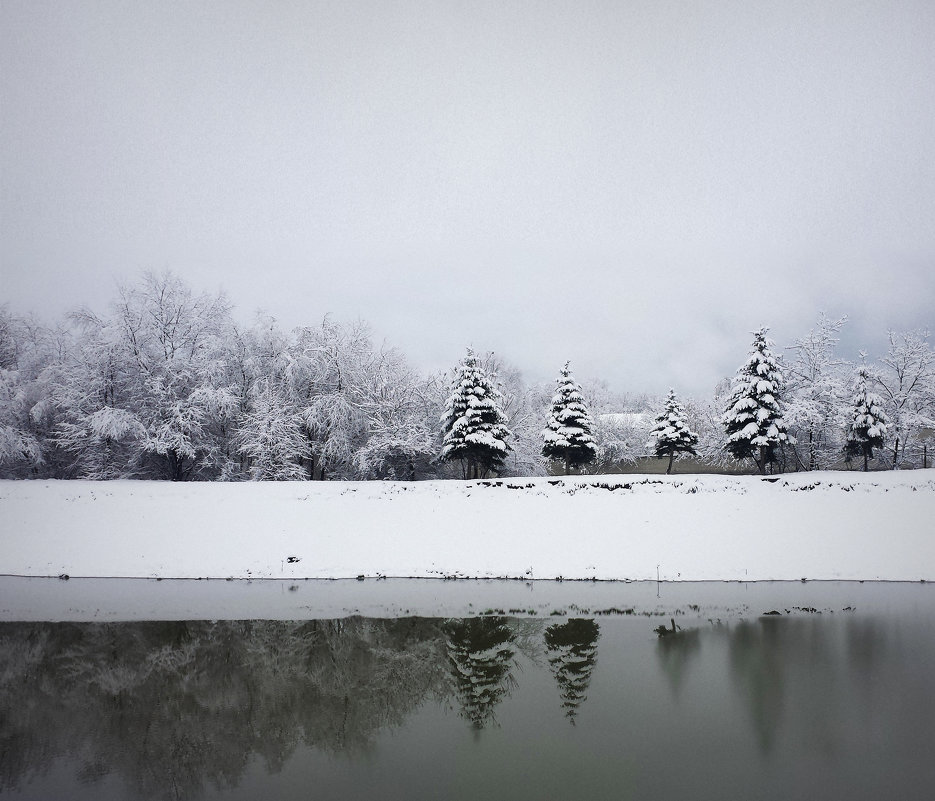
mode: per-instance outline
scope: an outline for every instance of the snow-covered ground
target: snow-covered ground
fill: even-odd
[[[935,469],[867,474],[836,472],[787,475],[770,482],[753,476],[607,476],[554,479],[507,479],[484,482],[396,482],[210,483],[40,481],[0,482],[0,574],[26,576],[86,576],[192,578],[504,577],[534,579],[731,580],[859,579],[912,581],[935,580]]]

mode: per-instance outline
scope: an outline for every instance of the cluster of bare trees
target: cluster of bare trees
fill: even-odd
[[[437,452],[437,424],[446,390],[412,369],[397,349],[375,346],[364,323],[339,324],[327,317],[320,325],[285,334],[271,318],[261,318],[248,328],[236,325],[223,295],[195,294],[173,274],[146,274],[138,285],[122,288],[106,316],[83,310],[71,315],[67,325],[52,330],[4,311],[0,327],[0,416],[3,468],[8,475],[106,479],[125,478],[208,479],[415,478],[425,475]]]
[[[0,306],[0,477],[205,480],[412,479],[461,475],[443,458],[455,374],[425,374],[413,368],[396,348],[375,344],[364,322],[341,323],[326,317],[319,325],[283,332],[272,317],[259,317],[250,327],[236,324],[224,294],[196,293],[174,274],[145,274],[136,284],[120,287],[106,314],[82,309],[54,328]],[[890,333],[890,348],[882,358],[852,366],[834,353],[843,320],[821,318],[816,327],[779,356],[782,378],[778,397],[788,435],[777,456],[785,469],[807,470],[844,466],[847,459],[858,367],[885,411],[885,434],[877,445],[871,464],[896,468],[930,464],[930,436],[935,424],[935,362],[926,332]],[[508,447],[495,468],[502,474],[539,475],[550,469],[542,447],[554,388],[527,384],[517,368],[492,354],[475,357],[477,370],[492,378]],[[613,393],[601,381],[582,381],[581,398],[592,416],[594,455],[588,471],[611,471],[651,456],[650,427],[663,399]],[[683,400],[687,422],[698,436],[695,459],[716,468],[735,463],[725,436],[724,414],[730,390],[725,380],[712,398]]]

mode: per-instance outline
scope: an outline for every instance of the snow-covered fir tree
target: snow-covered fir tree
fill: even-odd
[[[778,361],[770,349],[771,343],[766,336],[769,328],[763,327],[754,333],[753,347],[747,360],[737,371],[722,420],[727,436],[727,450],[736,459],[752,458],[761,474],[765,474],[767,466],[779,461],[778,446],[788,441],[781,403],[783,376]]]
[[[663,408],[655,418],[653,427],[650,433],[650,444],[656,457],[669,457],[666,471],[667,475],[671,473],[673,462],[677,455],[683,453],[697,455],[695,448],[699,440],[698,435],[689,429],[684,409],[677,398],[674,389],[670,389]]]
[[[585,404],[580,387],[570,372],[569,362],[566,363],[557,382],[558,387],[552,401],[546,428],[543,433],[542,455],[547,458],[564,463],[564,470],[567,475],[571,470],[593,462],[597,455],[597,448],[593,434],[594,423],[590,413]]]
[[[887,418],[882,397],[869,389],[870,376],[866,367],[861,367],[857,373],[853,402],[846,430],[846,441],[845,450],[848,456],[863,456],[863,471],[868,471],[868,462],[873,456],[873,449],[882,449],[887,427]]]
[[[441,460],[461,462],[463,478],[485,478],[489,472],[500,468],[510,448],[506,441],[511,435],[500,407],[500,394],[495,384],[495,376],[488,375],[473,352],[469,348],[467,354],[458,367],[442,420],[444,435]]]

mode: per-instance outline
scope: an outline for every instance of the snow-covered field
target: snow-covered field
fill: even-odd
[[[835,472],[787,475],[768,481],[753,476],[607,476],[554,479],[506,479],[483,482],[368,482],[212,483],[40,481],[0,482],[0,575],[195,578],[509,577],[530,579],[737,580],[853,579],[914,581],[935,579],[935,469],[867,474]]]

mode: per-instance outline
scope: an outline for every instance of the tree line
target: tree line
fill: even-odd
[[[82,308],[54,326],[0,307],[0,478],[41,478],[216,480],[416,479],[620,471],[648,457],[666,458],[669,472],[677,458],[689,456],[704,469],[812,470],[838,467],[893,468],[928,466],[935,418],[935,365],[927,331],[891,332],[886,355],[854,365],[834,354],[845,319],[819,318],[816,328],[778,353],[765,328],[755,332],[748,359],[706,399],[614,393],[599,379],[577,383],[567,362],[553,387],[526,383],[519,369],[493,354],[468,353],[450,373],[422,373],[396,348],[375,343],[365,322],[340,323],[327,316],[320,324],[284,332],[270,316],[259,315],[251,326],[237,325],[224,294],[196,293],[173,273],[146,273],[134,284],[120,287],[105,314]]]

